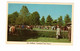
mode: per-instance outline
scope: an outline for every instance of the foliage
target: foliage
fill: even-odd
[[[22,6],[22,10],[21,8],[19,16],[16,21],[17,23],[15,24],[25,24],[23,25],[28,24],[27,22],[29,21],[27,20],[29,15],[30,15],[30,14],[27,7],[26,6]]]
[[[65,25],[66,27],[67,23],[71,22],[71,19],[68,14],[67,14],[64,19]]]
[[[29,12],[27,7],[26,6],[22,6],[22,9],[20,11],[20,16],[21,14],[23,18],[24,17],[28,16]]]
[[[8,24],[10,25],[11,24],[12,25],[16,23],[15,19],[16,21],[16,19],[19,15],[19,13],[18,12],[14,12],[14,13],[8,15]]]
[[[16,20],[16,24],[19,25],[25,24],[24,25],[26,24],[26,20],[27,18],[26,17],[22,17],[20,14],[19,16]]]
[[[13,14],[8,14],[8,24],[11,25],[11,24],[14,25],[12,24],[16,25],[20,25],[18,24],[22,25],[20,24],[29,25],[55,25],[56,27],[57,24],[61,26],[66,26],[67,24],[67,23],[71,22],[71,19],[68,14],[67,14],[64,19],[63,21],[62,16],[61,16],[57,19],[53,20],[51,16],[49,14],[46,19],[45,19],[44,15],[41,19],[40,21],[40,16],[38,12],[36,11],[32,13],[30,13],[27,7],[28,6],[22,6],[22,7],[19,13],[17,11],[12,13]],[[45,20],[46,20],[46,21],[45,22]]]
[[[62,26],[63,24],[62,16],[61,16],[58,18],[58,22],[57,22],[59,26]]]
[[[46,24],[48,25],[51,25],[53,20],[49,14],[46,20]]]
[[[41,19],[41,25],[45,25],[45,20],[44,15]]]
[[[34,25],[39,25],[40,23],[40,19],[39,21],[40,18],[39,13],[36,11],[32,13],[30,19],[29,19],[33,26]]]
[[[57,24],[57,19],[56,19],[52,21],[52,25],[56,26]]]

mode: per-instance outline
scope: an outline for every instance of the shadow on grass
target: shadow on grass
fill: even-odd
[[[8,35],[7,40],[10,41],[26,41],[26,40],[31,38],[34,39],[39,37],[37,31],[32,30],[34,31],[23,29],[18,29],[14,34],[16,35],[10,34],[8,32]]]

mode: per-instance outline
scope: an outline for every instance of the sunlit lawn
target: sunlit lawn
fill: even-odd
[[[51,28],[49,29],[45,29],[33,28],[33,30],[40,31],[45,31],[56,32],[56,30],[52,30]],[[60,30],[63,32],[68,32],[66,31]]]
[[[65,43],[69,43],[71,42],[67,39],[62,39],[50,38],[46,37],[48,38],[44,37],[40,37],[36,39],[29,39],[25,41],[30,42],[61,42]]]
[[[47,30],[49,29],[45,29],[33,28],[33,30],[42,31],[53,31],[52,29]],[[54,30],[54,32],[55,31],[57,30]]]

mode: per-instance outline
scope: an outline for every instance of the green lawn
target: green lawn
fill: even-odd
[[[48,29],[50,30],[46,29],[45,29],[33,28],[33,30],[42,31],[55,31],[57,30]]]
[[[25,41],[30,42],[61,42],[65,43],[69,43],[71,42],[67,39],[62,39],[50,38],[42,37],[40,37],[36,39],[29,39]]]
[[[45,29],[33,28],[33,30],[40,31],[45,31],[56,32],[56,30],[48,29],[50,30],[46,29]],[[65,31],[61,30],[63,32],[67,32],[69,31]]]

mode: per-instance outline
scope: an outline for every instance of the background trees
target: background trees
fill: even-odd
[[[30,12],[29,14],[28,8],[25,6],[24,5],[20,11],[20,13],[17,19],[16,20],[16,24],[17,24],[30,25],[39,25],[40,23],[40,17],[38,12],[36,11],[31,14]]]
[[[27,7],[28,6],[22,6],[22,9],[20,11],[20,15],[23,17],[25,17],[29,15],[29,11]]]
[[[46,20],[46,25],[52,25],[52,22],[53,20],[49,14]]]
[[[15,22],[16,22],[17,25],[19,25],[23,24],[23,20],[22,22],[23,17],[22,16],[18,16],[18,17]]]
[[[67,13],[64,19],[64,23],[65,22],[64,24],[66,27],[67,23],[71,22],[71,19]]]
[[[54,21],[53,19],[52,25],[55,26],[57,25],[57,19],[55,19]]]
[[[45,19],[43,15],[40,22],[41,22],[41,25],[45,25]]]
[[[12,25],[16,23],[15,21],[16,19],[19,15],[19,13],[17,11],[13,13],[8,15],[8,24],[12,24]]]
[[[71,19],[67,13],[64,19],[62,18],[62,16],[60,16],[58,19],[55,19],[53,20],[52,17],[49,15],[47,16],[47,18],[45,19],[45,17],[43,15],[42,18],[40,19],[40,16],[39,13],[36,11],[32,13],[29,12],[29,10],[28,10],[27,6],[22,6],[21,10],[20,10],[20,13],[18,13],[17,11],[11,14],[8,14],[8,23],[9,25],[12,24],[13,25],[14,24],[14,25],[22,25],[23,24],[23,25],[53,25],[56,26],[58,24],[59,26],[66,26],[67,25],[67,23],[71,22]],[[46,20],[46,21],[45,21]]]
[[[28,21],[29,19],[30,25],[39,25],[40,23],[40,17],[38,12],[36,11],[34,12],[30,15]]]
[[[21,8],[20,13],[18,19],[16,20],[18,25],[18,23],[21,24],[29,24],[27,22],[29,21],[27,20],[30,13],[29,12],[27,7],[26,6],[22,6],[22,10]],[[22,17],[22,18],[21,19],[21,17]]]
[[[57,24],[60,26],[64,25],[63,24],[63,20],[61,15],[58,19]]]

